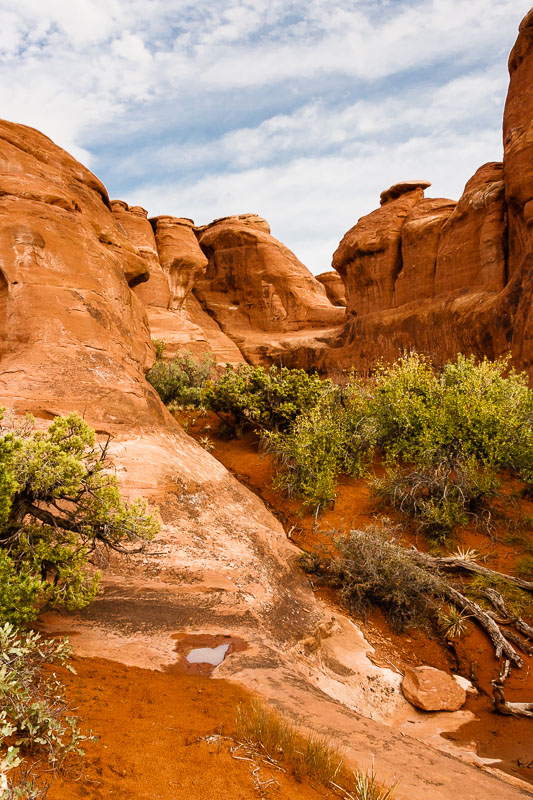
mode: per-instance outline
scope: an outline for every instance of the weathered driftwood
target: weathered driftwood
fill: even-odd
[[[525,638],[533,641],[533,627],[528,624],[520,617],[509,612],[505,604],[504,598],[499,592],[494,589],[487,587],[480,592],[489,599],[493,606],[503,618],[503,623],[512,624],[516,629]]]
[[[502,685],[503,682],[499,680],[492,681],[494,710],[498,713],[505,715],[516,717],[522,717],[533,718],[533,703],[508,702],[505,698]]]
[[[441,569],[456,570],[460,570],[478,574],[493,578],[499,578],[518,587],[533,593],[533,582],[527,581],[514,576],[499,572],[480,565],[473,561],[462,559],[456,556],[436,557],[421,553],[422,557],[427,555],[427,559],[433,564]]]
[[[476,619],[479,624],[488,634],[494,646],[495,650],[496,658],[500,659],[503,655],[511,662],[520,667],[524,664],[522,659],[504,635],[498,625],[486,611],[474,601],[466,597],[448,584],[444,583],[443,588],[443,592],[448,600],[462,610],[467,611],[470,616]]]
[[[519,618],[510,614],[500,593],[491,589],[484,589],[483,592],[504,619],[495,619],[493,614],[484,610],[479,604],[469,598],[443,580],[443,595],[460,609],[468,612],[488,634],[494,646],[497,659],[504,657],[518,667],[523,666],[523,660],[512,645],[511,640],[525,652],[530,653],[529,646],[511,632],[501,630],[500,625],[513,625],[525,638],[533,640],[533,628]],[[491,578],[499,578],[533,593],[533,583],[506,574],[491,570],[472,561],[455,556],[438,557],[418,551],[414,546],[411,550],[414,559],[427,568],[434,570],[457,570],[484,575]]]

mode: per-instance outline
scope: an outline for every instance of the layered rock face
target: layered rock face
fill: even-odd
[[[332,259],[346,287],[347,318],[345,327],[331,349],[317,353],[317,360],[326,371],[338,366],[368,369],[380,358],[393,361],[404,350],[413,348],[429,354],[438,363],[455,357],[458,352],[493,358],[511,353],[516,368],[526,370],[533,379],[533,319],[531,309],[533,294],[533,12],[529,13],[520,26],[519,37],[509,59],[510,83],[503,124],[504,162],[484,164],[468,182],[458,203],[444,199],[424,199],[424,191],[430,184],[426,181],[404,181],[381,193],[381,208],[362,218],[344,237]]]
[[[516,306],[512,343],[514,358],[533,374],[533,316],[531,308],[533,295],[533,8],[526,16],[520,25],[518,38],[509,59],[510,84],[503,119],[505,196],[509,221],[508,269],[510,281],[510,300],[512,307]]]
[[[71,408],[73,403],[81,410],[97,403],[103,418],[113,418],[116,402],[134,419],[151,414],[160,415],[159,407],[142,375],[154,358],[145,310],[131,288],[149,278],[149,268],[143,255],[113,217],[105,188],[95,176],[36,130],[0,121],[0,297],[1,361],[0,393],[17,410],[31,411],[42,416]]]
[[[199,244],[208,259],[208,265],[204,276],[196,280],[193,292],[203,306],[251,362],[268,361],[301,345],[303,329],[312,341],[315,332],[334,327],[344,318],[344,311],[332,305],[324,288],[290,250],[272,236],[267,221],[251,213],[219,219],[197,230]]]
[[[245,358],[230,338],[224,335],[217,323],[202,310],[191,291],[197,277],[205,271],[207,260],[199,246],[194,231],[194,224],[190,219],[162,216],[149,220],[145,209],[138,207],[130,207],[123,201],[114,199],[111,203],[112,213],[121,229],[138,249],[145,261],[150,275],[149,281],[135,287],[135,293],[142,302],[147,314],[152,338],[165,341],[167,347],[164,355],[171,357],[180,349],[187,349],[199,357],[210,352],[219,363],[241,363]]]

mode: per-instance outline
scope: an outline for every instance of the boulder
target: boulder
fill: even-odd
[[[422,666],[414,668],[407,668],[401,686],[403,693],[407,700],[417,707],[425,711],[457,711],[463,706],[466,700],[466,694],[465,690],[454,677],[441,670],[428,666]]]

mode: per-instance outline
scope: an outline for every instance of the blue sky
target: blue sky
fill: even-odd
[[[1,116],[40,129],[90,167],[104,182],[112,196],[146,207],[151,215],[167,213],[194,218],[198,225],[228,214],[254,212],[268,218],[273,232],[315,273],[329,269],[332,253],[345,231],[379,204],[379,192],[400,179],[421,178],[433,181],[427,195],[458,198],[466,181],[483,162],[502,159],[501,120],[507,85],[507,57],[531,0],[306,0],[194,0],[0,0]]]

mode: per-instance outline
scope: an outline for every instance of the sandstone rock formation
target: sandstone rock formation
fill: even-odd
[[[150,277],[147,261],[114,218],[104,186],[94,175],[36,130],[6,122],[0,122],[0,284],[2,339],[0,393],[16,410],[30,411],[42,417],[75,406],[82,412],[88,406],[99,406],[101,419],[113,419],[120,405],[123,418],[162,417],[160,407],[142,376],[154,357],[144,307],[131,288]]]
[[[335,271],[327,271],[316,276],[316,280],[320,282],[324,287],[329,300],[334,306],[345,307],[346,305],[346,296],[344,284],[339,274]]]
[[[355,308],[368,309],[377,312],[394,307],[395,282],[402,269],[402,246],[401,235],[404,224],[411,211],[424,198],[423,189],[417,187],[403,193],[398,197],[384,202],[381,208],[364,217],[345,235],[333,257],[332,265],[342,277],[346,287],[348,313],[353,314]]]
[[[404,695],[413,705],[425,711],[458,711],[466,701],[466,692],[455,678],[440,670],[429,666],[421,666],[416,668],[410,668],[406,670],[401,686]]]
[[[340,366],[368,370],[378,359],[393,360],[404,350],[415,349],[430,354],[437,364],[455,357],[458,352],[494,358],[511,353],[515,367],[526,370],[533,379],[533,162],[533,11],[521,23],[518,39],[509,59],[510,83],[503,122],[504,162],[484,164],[468,182],[459,203],[443,199],[424,199],[425,181],[404,181],[381,193],[381,207],[363,218],[345,235],[333,257],[333,265],[346,283],[347,322],[330,349],[300,354],[300,360],[319,364],[325,372]]]
[[[167,216],[160,216],[151,221],[154,227],[158,253],[161,265],[169,280],[170,296],[169,308],[182,313],[184,307],[185,299],[192,289],[196,282],[204,273],[208,263],[206,258],[199,247],[194,231],[194,224],[192,220]]]
[[[251,213],[219,219],[197,230],[199,243],[209,261],[205,275],[196,280],[193,292],[203,307],[218,323],[224,332],[237,344],[248,360],[255,362],[271,360],[293,350],[307,339],[323,338],[327,329],[334,329],[343,319],[345,311],[332,305],[323,287],[289,249],[270,235],[269,224],[263,219]]]
[[[409,193],[417,189],[425,190],[431,186],[431,182],[424,180],[407,180],[394,184],[388,189],[380,193],[380,204],[384,205],[392,200],[398,199],[401,195]]]
[[[509,301],[512,308],[517,306],[513,321],[512,349],[516,361],[533,374],[533,317],[532,308],[533,286],[533,9],[531,9],[520,25],[518,38],[509,58],[510,83],[505,108],[503,122],[505,199],[509,217],[508,251]]]
[[[193,221],[164,215],[148,221],[146,210],[140,207],[130,207],[124,201],[115,200],[110,203],[113,214],[119,225],[146,261],[150,276],[149,281],[135,287],[135,293],[141,300],[146,310],[152,338],[165,341],[167,347],[165,353],[166,357],[172,357],[178,349],[187,349],[197,356],[211,352],[219,363],[241,363],[244,359],[238,348],[221,330],[217,323],[202,310],[191,291],[196,278],[205,271],[207,260],[200,249],[195,235]]]

